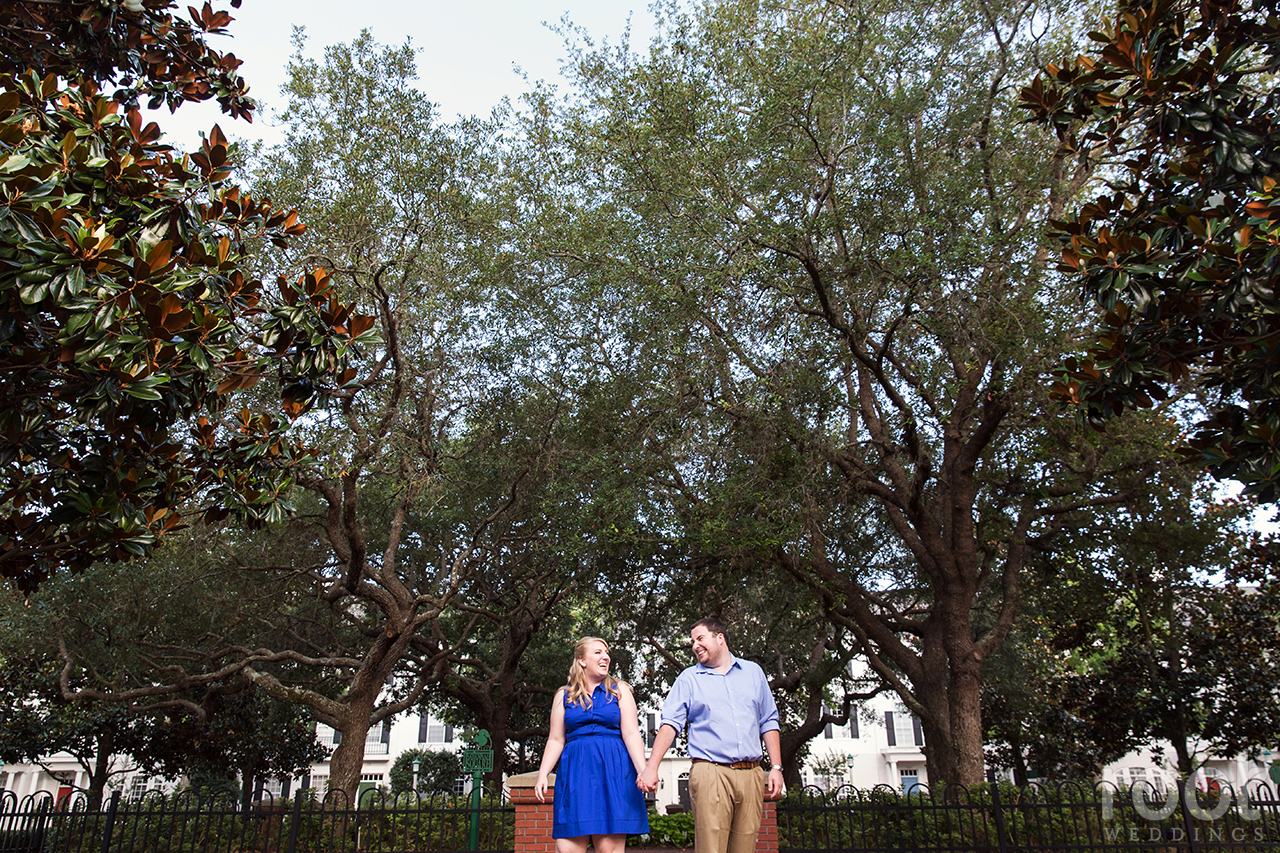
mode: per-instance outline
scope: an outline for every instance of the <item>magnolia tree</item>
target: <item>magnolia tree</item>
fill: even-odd
[[[373,340],[372,323],[335,299],[326,273],[319,269],[266,291],[249,269],[253,248],[263,242],[282,245],[303,231],[296,214],[236,186],[234,151],[216,126],[196,153],[180,156],[161,142],[158,125],[144,122],[134,102],[144,93],[171,104],[217,96],[232,115],[247,115],[252,106],[235,71],[239,61],[206,48],[204,38],[230,20],[226,13],[197,12],[194,26],[170,18],[170,4],[130,5],[16,3],[0,25],[0,40],[18,46],[4,54],[9,73],[0,77],[0,286],[5,308],[0,345],[0,573],[28,592],[56,571],[140,556],[191,513],[211,519],[231,514],[253,523],[278,519],[292,470],[310,455],[287,435],[290,421],[352,377],[343,370],[352,350]],[[276,400],[257,405],[237,395],[269,375]],[[98,90],[108,80],[133,81],[110,96]]]
[[[1180,390],[1197,387],[1208,414],[1183,450],[1189,461],[1244,483],[1248,492],[1274,504],[1280,475],[1280,362],[1275,344],[1280,333],[1280,308],[1275,295],[1280,266],[1280,132],[1274,119],[1278,102],[1273,78],[1280,65],[1280,23],[1270,2],[1217,3],[1163,0],[1119,3],[1112,22],[1094,34],[1095,50],[1054,66],[1021,93],[1022,103],[1037,119],[1055,130],[1065,152],[1081,165],[1109,158],[1117,163],[1106,192],[1053,223],[1062,251],[1062,267],[1101,320],[1097,340],[1058,371],[1053,396],[1077,406],[1083,416],[1098,426],[1127,409],[1146,408]]]

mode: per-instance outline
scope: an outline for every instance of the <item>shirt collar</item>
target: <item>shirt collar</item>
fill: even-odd
[[[712,674],[721,675],[716,668],[707,666],[699,662],[695,661],[696,671],[700,674]],[[726,669],[725,674],[734,669],[735,667],[741,669],[739,659],[731,654],[731,661],[730,666]]]

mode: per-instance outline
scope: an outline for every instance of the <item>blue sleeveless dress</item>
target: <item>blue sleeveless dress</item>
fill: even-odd
[[[576,704],[565,703],[565,745],[559,760],[554,787],[552,836],[557,839],[602,834],[641,834],[650,832],[644,795],[636,785],[637,773],[622,742],[620,726],[621,716],[618,700],[600,686],[592,694],[592,708],[585,709]]]

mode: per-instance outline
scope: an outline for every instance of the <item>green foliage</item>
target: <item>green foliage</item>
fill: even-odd
[[[404,792],[414,792],[414,763],[418,763],[416,793],[423,797],[441,794],[453,795],[458,778],[463,775],[459,755],[448,750],[418,748],[407,750],[399,755],[389,771],[389,779],[393,798]]]
[[[29,69],[73,81],[106,81],[117,85],[113,99],[135,107],[140,97],[149,97],[150,109],[165,104],[172,110],[184,102],[217,99],[224,113],[249,120],[256,106],[237,70],[242,63],[232,54],[218,51],[209,46],[207,36],[223,35],[232,19],[228,12],[213,9],[207,1],[202,9],[190,8],[190,19],[172,14],[181,7],[173,1],[104,3],[93,0],[70,0],[53,4],[40,0],[10,0],[0,17],[0,74],[18,75]],[[238,9],[242,0],[230,0],[231,6]]]
[[[627,842],[629,847],[638,848],[676,849],[685,850],[692,848],[694,843],[694,822],[692,813],[684,813],[665,815],[659,815],[651,813],[648,817],[651,832],[645,835],[629,836]]]
[[[1062,267],[1098,310],[1102,329],[1082,359],[1069,359],[1053,384],[1053,396],[1077,406],[1087,419],[1098,425],[1128,409],[1149,407],[1190,382],[1206,392],[1209,414],[1186,449],[1190,461],[1245,484],[1249,492],[1273,503],[1280,494],[1280,305],[1275,294],[1280,272],[1280,205],[1276,204],[1280,157],[1280,130],[1274,120],[1278,104],[1273,75],[1280,69],[1280,23],[1268,2],[1207,4],[1178,0],[1122,0],[1112,24],[1093,34],[1096,44],[1092,53],[1054,67],[1021,94],[1024,104],[1038,120],[1055,128],[1065,149],[1086,163],[1103,151],[1117,160],[1107,191],[1053,226],[1064,250]]]
[[[1010,645],[991,661],[991,679],[983,693],[989,757],[993,765],[1049,779],[1093,779],[1104,765],[1137,748],[1173,745],[1179,775],[1189,776],[1207,754],[1255,754],[1274,745],[1280,707],[1271,676],[1280,647],[1274,573],[1269,565],[1275,544],[1244,534],[1254,504],[1240,500],[1213,503],[1209,488],[1181,467],[1160,471],[1148,494],[1131,502],[1125,513],[1094,520],[1073,531],[1037,566],[1038,582],[1028,587],[1026,614]]]
[[[200,720],[190,714],[175,715],[159,733],[155,752],[144,764],[169,776],[200,774],[210,777],[240,778],[243,799],[246,803],[257,784],[265,779],[298,776],[313,764],[329,759],[329,749],[318,742],[313,721],[303,708],[268,697],[242,681],[202,689],[194,696],[204,715]]]
[[[233,152],[217,128],[192,157],[177,159],[135,109],[121,117],[118,103],[85,88],[60,90],[53,80],[32,74],[0,80],[0,289],[7,310],[0,328],[0,484],[0,572],[28,592],[61,567],[80,570],[96,560],[121,561],[144,555],[193,503],[210,519],[232,514],[254,523],[279,519],[292,470],[310,455],[287,438],[288,418],[231,409],[231,392],[249,387],[270,370],[277,371],[285,415],[295,418],[338,381],[352,347],[371,340],[371,322],[335,301],[324,271],[304,276],[296,287],[281,281],[282,302],[272,308],[244,270],[253,240],[283,241],[302,230],[296,214],[247,195],[231,182]]]

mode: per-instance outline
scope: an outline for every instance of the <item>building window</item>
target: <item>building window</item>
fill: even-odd
[[[150,780],[145,776],[141,775],[135,775],[130,781],[129,786],[125,793],[125,798],[129,803],[134,804],[140,803],[148,792],[160,790],[158,785],[152,784]]]
[[[313,773],[310,778],[310,782],[308,787],[322,797],[328,792],[329,777],[327,774]]]
[[[389,754],[389,746],[390,724],[389,720],[383,720],[370,728],[366,736],[365,755],[384,755]]]
[[[900,711],[896,712],[886,711],[885,718],[888,746],[909,745],[923,746],[924,742],[922,728],[919,719],[913,715]]]
[[[823,738],[828,739],[845,738],[858,739],[859,735],[857,717],[857,708],[850,708],[849,718],[846,724],[842,725],[827,723],[824,728]],[[830,709],[823,706],[822,710],[823,714],[831,713]]]
[[[448,744],[454,741],[454,728],[437,721],[432,721],[429,715],[423,714],[420,718],[418,743],[431,743]]]

